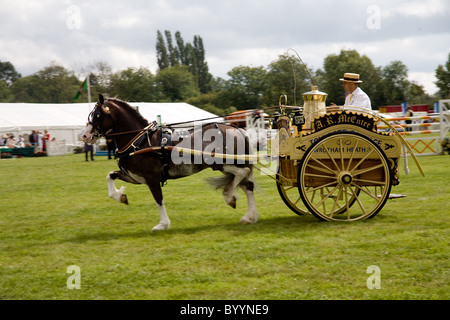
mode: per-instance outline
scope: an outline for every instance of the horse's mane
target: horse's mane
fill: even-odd
[[[126,102],[117,98],[108,98],[108,101],[112,101],[113,102],[120,107],[132,113],[134,113],[138,120],[143,122],[147,124],[148,126],[149,122],[146,118],[145,119],[142,115],[135,107],[133,107]]]

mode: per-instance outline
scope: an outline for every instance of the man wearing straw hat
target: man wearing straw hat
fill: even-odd
[[[364,91],[360,89],[358,85],[363,82],[359,78],[359,74],[351,73],[345,73],[343,78],[338,79],[343,82],[343,85],[346,95],[344,106],[351,106],[362,107],[368,109],[372,111],[370,98],[368,96]]]

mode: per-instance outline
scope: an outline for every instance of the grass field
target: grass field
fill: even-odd
[[[226,206],[220,192],[211,191],[203,179],[218,174],[209,170],[188,178],[169,182],[163,189],[167,210],[173,226],[167,231],[152,234],[151,230],[158,222],[158,213],[148,188],[117,182],[117,186],[126,185],[130,206],[121,205],[108,198],[105,178],[108,172],[116,169],[116,162],[99,156],[94,162],[84,162],[84,155],[70,155],[61,157],[0,160],[0,299],[286,299],[450,299],[449,234],[450,155],[419,157],[427,176],[423,179],[410,159],[411,175],[405,176],[401,167],[400,185],[392,189],[393,193],[406,194],[406,198],[390,200],[375,218],[355,223],[321,222],[312,216],[297,216],[284,205],[272,179],[254,172],[259,186],[256,198],[260,219],[256,225],[241,225],[239,221],[246,211],[245,196],[241,192],[237,210]],[[372,274],[366,270],[375,264],[380,270],[380,289],[369,289],[367,283]],[[79,266],[80,289],[69,289],[67,283],[72,274],[66,270],[71,265]]]

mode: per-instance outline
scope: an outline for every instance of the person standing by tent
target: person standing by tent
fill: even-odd
[[[92,161],[94,161],[94,154],[93,156],[94,146],[91,144],[89,144],[85,142],[84,144],[85,160],[86,161],[88,161],[88,153],[90,153],[91,162]],[[87,123],[86,126],[88,125]]]
[[[35,130],[32,130],[32,132],[29,137],[29,140],[30,144],[34,147],[36,146],[38,141],[38,137]]]
[[[94,161],[93,150],[94,149],[92,144],[84,143],[85,160],[86,161],[88,161],[88,153],[90,153],[91,162],[92,161]]]
[[[43,151],[47,151],[47,140],[48,142],[50,138],[50,134],[49,134],[47,129],[45,129],[44,132],[44,134],[42,138]]]
[[[37,131],[37,143],[38,151],[43,151],[43,140],[42,142],[43,137],[42,133],[39,131]]]
[[[109,160],[113,158],[112,157],[113,155],[115,159],[115,152],[116,146],[113,137],[109,136],[106,136],[106,140],[108,152],[108,158]]]

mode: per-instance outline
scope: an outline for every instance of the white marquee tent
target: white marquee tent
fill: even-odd
[[[0,135],[7,134],[14,134],[16,138],[19,134],[28,135],[34,130],[42,131],[45,129],[49,130],[50,137],[62,142],[67,145],[74,145],[79,144],[79,137],[81,130],[85,128],[88,115],[96,103],[52,104],[7,103],[0,103]],[[149,121],[157,120],[158,116],[160,116],[162,123],[175,123],[216,117],[216,115],[208,112],[186,103],[142,103],[134,102],[129,104],[138,108],[140,113]]]

